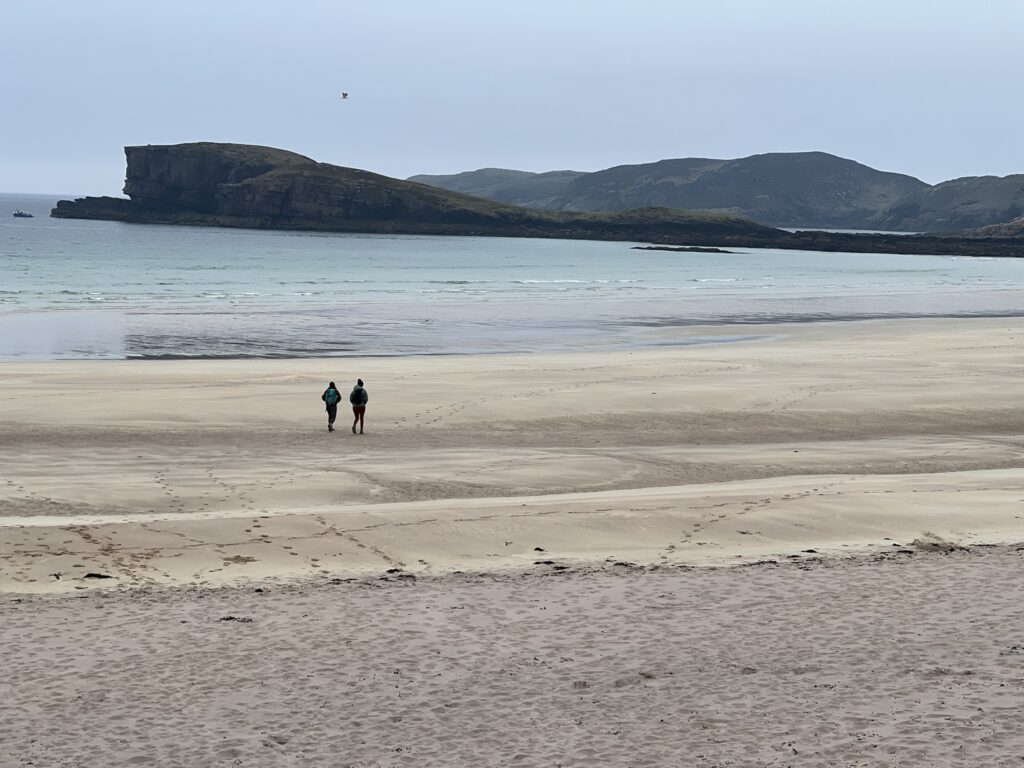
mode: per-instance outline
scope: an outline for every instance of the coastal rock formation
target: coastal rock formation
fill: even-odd
[[[770,153],[732,160],[697,158],[673,159],[644,164],[619,166],[592,173],[565,171],[536,174],[500,169],[487,169],[448,176],[412,176],[412,180],[504,202],[562,211],[617,211],[640,207],[657,206],[728,214],[775,226],[827,228],[865,228],[873,217],[902,199],[928,188],[924,182],[906,175],[878,171],[861,164],[822,152],[800,153]]]
[[[195,143],[126,147],[127,170],[124,191],[130,199],[103,197],[58,202],[53,217],[109,219],[134,223],[172,223],[303,230],[648,240],[677,237],[770,236],[775,230],[733,217],[655,208],[604,215],[547,212],[502,204],[408,181],[403,181],[361,170],[320,163],[301,155],[272,148],[233,144]]]
[[[1002,177],[991,176],[967,177],[951,180],[920,191],[882,212],[872,220],[872,226],[881,229],[938,232],[972,229],[1007,223],[1024,215],[1024,173]]]
[[[361,170],[320,163],[301,155],[272,148],[233,144],[197,143],[176,145],[127,147],[126,193],[130,198],[94,197],[59,202],[50,215],[59,218],[101,219],[143,224],[179,224],[293,230],[374,233],[498,236],[631,241],[665,245],[788,248],[840,252],[902,253],[1024,256],[1022,241],[1014,237],[869,235],[813,231],[787,232],[716,212],[682,210],[656,206],[612,212],[550,211],[507,205],[409,181],[403,181]]]
[[[138,207],[153,210],[179,211],[186,210],[211,214],[219,214],[224,191],[276,169],[293,168],[315,165],[315,161],[299,154],[272,148],[240,145],[200,143],[191,145],[126,147],[127,172],[124,191]]]
[[[1024,216],[1002,224],[996,224],[969,231],[967,234],[980,237],[999,238],[1024,238]]]

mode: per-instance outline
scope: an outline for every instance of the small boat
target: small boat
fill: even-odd
[[[18,209],[13,212],[12,216],[19,218],[34,218],[33,214],[26,212],[22,210]]]

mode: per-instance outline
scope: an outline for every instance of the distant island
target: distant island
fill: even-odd
[[[805,231],[789,232],[725,214],[653,207],[607,212],[548,211],[504,204],[411,181],[404,181],[361,170],[320,163],[293,152],[261,146],[202,142],[184,144],[125,147],[127,166],[124,191],[128,198],[94,197],[60,201],[50,214],[57,218],[100,219],[142,224],[179,224],[307,231],[555,238],[644,242],[660,245],[715,247],[766,247],[828,251],[1018,256],[1024,255],[1024,240],[1007,237],[953,237],[849,234]]]

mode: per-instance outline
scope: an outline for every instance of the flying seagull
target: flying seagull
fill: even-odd
[[[347,100],[348,98],[348,92],[342,92],[341,95],[341,99],[343,100]]]

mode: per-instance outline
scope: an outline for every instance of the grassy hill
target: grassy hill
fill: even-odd
[[[1006,223],[1024,215],[1024,174],[1003,177],[987,176],[961,178],[941,183],[910,196],[876,216],[872,222],[873,226],[882,229],[937,232],[954,231],[984,227]]]
[[[922,182],[909,176],[878,171],[853,161],[820,152],[763,154],[734,160],[699,158],[670,159],[648,164],[619,166],[592,173],[558,172],[535,174],[491,168],[449,176],[417,176],[412,179],[448,189],[525,206],[564,211],[615,211],[654,206],[721,213],[750,219],[771,226],[852,228],[865,227],[874,216],[905,197],[928,187]]]

